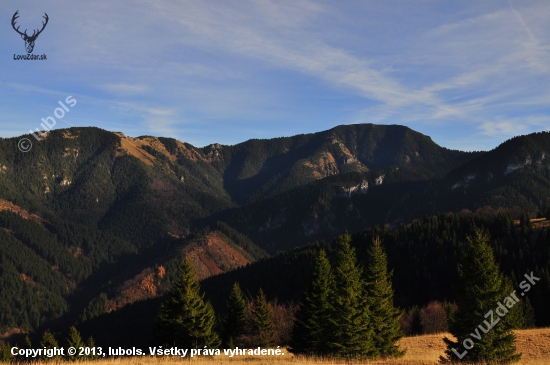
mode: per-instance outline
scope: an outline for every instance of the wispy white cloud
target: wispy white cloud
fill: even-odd
[[[120,83],[116,84],[107,84],[100,87],[105,90],[116,95],[123,96],[142,94],[146,93],[150,90],[148,86],[141,84],[133,84]]]
[[[68,94],[68,92],[48,87],[44,87],[38,86],[31,84],[26,84],[14,82],[7,82],[5,83],[0,83],[0,87],[16,92],[28,95],[29,94],[33,94],[54,95],[65,98]],[[50,85],[53,86],[59,86],[57,85]]]
[[[487,136],[509,138],[520,134],[524,134],[533,132],[533,129],[539,129],[548,130],[550,127],[550,116],[530,116],[528,117],[504,119],[498,118],[494,121],[484,121],[479,127],[480,133]]]
[[[540,42],[531,30],[525,21],[520,12],[515,9],[513,5],[511,0],[508,0],[511,9],[516,18],[523,28],[528,37],[528,41],[523,43],[524,52],[524,56],[527,61],[532,68],[540,72],[546,72],[550,71],[550,65],[546,62],[544,62],[544,57],[548,61],[548,52],[550,48],[541,46]]]

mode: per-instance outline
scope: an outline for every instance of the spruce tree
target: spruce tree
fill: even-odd
[[[155,333],[156,341],[160,343],[172,345],[183,348],[201,348],[205,346],[209,348],[217,348],[220,344],[220,340],[215,330],[216,319],[214,311],[210,303],[205,303],[203,293],[201,296],[199,283],[195,275],[192,262],[186,257],[181,263],[180,268],[180,278],[175,284],[168,298],[161,306],[157,319],[157,325]]]
[[[76,361],[81,359],[79,355],[78,355],[80,351],[79,350],[80,347],[84,347],[84,342],[83,342],[80,334],[76,328],[75,326],[71,326],[69,330],[69,333],[66,341],[67,345],[67,347],[73,347],[77,349],[77,354],[72,356],[68,355],[68,359]]]
[[[52,333],[48,330],[46,330],[43,334],[43,335],[40,342],[40,346],[43,348],[59,348],[58,342],[57,341]],[[42,355],[42,359],[45,361],[49,361],[53,359],[46,356],[47,355]]]
[[[492,249],[488,244],[489,238],[484,232],[478,230],[473,238],[469,237],[464,256],[458,268],[463,287],[457,294],[458,302],[458,309],[449,319],[449,330],[458,340],[443,339],[447,345],[446,358],[441,358],[442,362],[473,362],[506,363],[518,361],[521,355],[516,353],[516,349],[514,345],[515,336],[512,331],[517,317],[515,313],[521,307],[516,304],[511,294],[513,290],[500,271],[495,261]],[[501,314],[506,310],[513,313],[508,313],[501,318],[497,312],[498,307]],[[502,309],[501,305],[509,308]]]
[[[252,320],[251,327],[253,332],[255,344],[254,345],[266,348],[274,346],[275,329],[271,313],[262,289],[260,288],[258,294],[253,303],[252,310]]]
[[[295,315],[295,320],[292,331],[292,338],[290,344],[290,351],[296,354],[313,354],[320,355],[327,352],[329,342],[332,332],[328,326],[330,318],[332,314],[331,303],[333,292],[334,278],[332,272],[330,263],[324,250],[321,250],[317,258],[310,284],[305,294]]]
[[[328,349],[334,356],[350,358],[355,357],[376,357],[378,354],[373,342],[373,330],[371,326],[369,305],[366,294],[365,283],[363,279],[363,270],[358,266],[354,249],[351,246],[351,237],[348,233],[339,237],[337,249],[337,258],[334,273],[334,293],[333,297],[330,324],[332,335],[328,342]]]
[[[397,342],[403,335],[399,321],[401,315],[401,311],[394,307],[393,302],[394,293],[392,287],[391,280],[392,272],[388,272],[387,267],[387,257],[382,247],[379,237],[375,237],[372,245],[368,252],[368,265],[366,269],[366,277],[368,298],[370,303],[371,320],[370,318],[371,327],[374,329],[374,344],[381,357],[396,356],[400,356],[404,355],[404,351],[400,351]]]
[[[244,298],[239,284],[235,282],[229,295],[227,302],[227,313],[224,322],[224,341],[229,348],[233,348],[236,346],[243,346],[242,336],[246,333],[247,327],[247,317],[246,319],[247,305]]]
[[[29,338],[28,333],[25,337],[24,342],[22,346],[26,349],[32,349],[33,347],[30,337]]]
[[[95,342],[95,341],[91,335],[87,340],[86,343],[86,347],[91,348],[92,348],[96,347]],[[85,357],[89,359],[91,360],[99,358],[99,355],[97,354],[89,353],[91,354]]]
[[[43,335],[40,342],[40,346],[43,347],[50,348],[59,347],[58,343],[53,334],[48,330],[46,330],[43,334]]]

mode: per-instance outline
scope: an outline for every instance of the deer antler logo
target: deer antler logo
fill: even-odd
[[[16,29],[16,19],[19,18],[17,10],[12,19],[12,26],[15,31],[20,34],[22,38],[25,42],[25,46],[28,54],[32,53],[34,46],[36,40],[39,34],[43,31],[47,24],[49,19],[48,15],[45,12],[45,22],[43,22],[42,29],[38,30],[34,30],[33,34],[30,37],[27,33],[27,30],[24,32],[19,31],[19,25]]]

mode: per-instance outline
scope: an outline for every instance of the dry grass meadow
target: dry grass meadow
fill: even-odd
[[[243,356],[230,358],[225,356],[209,357],[195,357],[191,359],[184,359],[177,357],[152,357],[148,356],[138,357],[120,357],[113,359],[106,359],[78,362],[79,365],[165,365],[179,364],[183,362],[210,365],[222,365],[226,364],[239,365],[271,364],[276,365],[292,364],[301,365],[310,364],[314,365],[351,364],[395,365],[399,364],[408,365],[419,365],[436,364],[439,358],[444,352],[445,347],[442,339],[447,333],[403,338],[400,342],[400,347],[407,350],[406,355],[399,359],[368,361],[361,362],[357,361],[349,362],[342,360],[297,357],[285,352],[285,356],[274,357],[258,356]],[[517,339],[516,346],[519,352],[523,354],[522,358],[518,364],[525,365],[550,365],[550,328],[540,329],[524,330],[516,331]],[[48,365],[61,364],[68,364],[67,362],[49,361]]]

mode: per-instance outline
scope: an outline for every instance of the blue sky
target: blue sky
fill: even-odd
[[[358,123],[401,124],[428,135],[441,146],[464,150],[489,150],[512,136],[550,129],[550,1],[538,1],[326,1],[293,0],[289,1],[208,1],[160,0],[80,1],[3,1],[0,5],[0,137],[16,137],[40,126],[41,119],[52,115],[59,102],[70,96],[78,101],[54,128],[93,126],[134,136],[147,135],[173,137],[200,147],[211,143],[234,144],[252,138],[268,138],[327,130],[337,125]],[[26,54],[23,39],[11,28],[11,18],[18,9],[20,30],[38,28],[46,11],[50,21],[36,42],[34,54],[47,54],[48,61],[14,61],[14,54]]]

